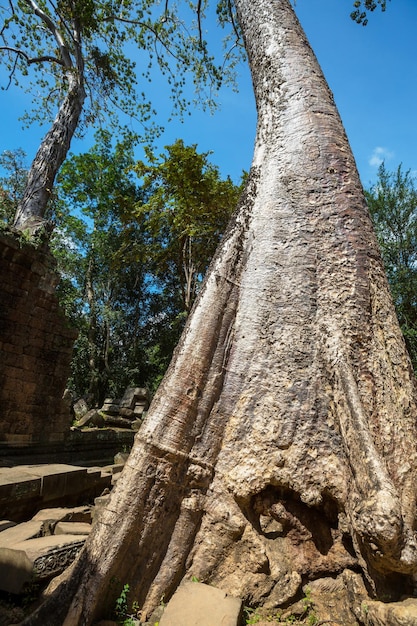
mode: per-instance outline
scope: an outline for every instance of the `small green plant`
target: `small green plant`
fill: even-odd
[[[120,623],[122,623],[127,614],[128,610],[127,604],[127,600],[130,589],[129,584],[125,584],[122,589],[119,596],[116,600],[115,607],[115,613],[116,617]]]
[[[128,609],[128,597],[130,590],[130,586],[126,583],[123,587],[118,598],[117,599],[115,605],[115,610],[114,610],[117,622],[123,626],[135,626],[137,622],[136,623],[135,618],[138,612],[139,606],[137,602],[133,602],[132,607],[132,612],[130,613]]]
[[[243,610],[245,618],[245,623],[246,625],[250,625],[257,624],[261,619],[261,614],[257,613],[255,609],[251,608],[252,607],[245,606]]]

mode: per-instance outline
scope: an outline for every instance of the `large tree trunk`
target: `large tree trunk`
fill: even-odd
[[[50,129],[45,136],[30,167],[25,191],[16,213],[14,225],[17,229],[35,231],[45,222],[44,218],[49,200],[56,176],[69,150],[71,141],[77,127],[82,110],[86,94],[84,89],[82,77],[76,69],[72,68],[67,74],[68,80],[68,91],[61,104],[55,119]]]
[[[416,403],[414,379],[396,318],[352,154],[331,94],[288,0],[235,0],[252,70],[259,119],[253,165],[241,204],[204,283],[168,372],[158,392],[108,506],[95,525],[88,542],[66,582],[27,624],[83,625],[104,614],[126,582],[147,615],[163,596],[167,599],[184,576],[195,576],[243,597],[246,602],[276,606],[294,597],[303,582],[325,574],[333,576],[347,567],[361,569],[374,591],[395,592],[399,579],[404,592],[416,569],[417,555],[414,533],[416,509]]]

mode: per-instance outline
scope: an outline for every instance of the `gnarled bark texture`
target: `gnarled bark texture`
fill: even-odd
[[[23,196],[16,213],[14,225],[19,230],[28,230],[35,233],[45,222],[44,218],[48,203],[56,176],[70,148],[70,144],[78,124],[86,95],[84,88],[82,73],[72,67],[67,71],[68,91],[61,104],[52,126],[43,139],[28,173],[28,178]]]
[[[288,0],[235,0],[252,71],[259,118],[253,165],[242,202],[212,266],[170,366],[111,499],[66,582],[27,624],[87,625],[104,613],[126,581],[147,615],[164,595],[166,600],[184,576],[195,576],[243,597],[245,602],[278,606],[294,597],[303,582],[325,575],[334,576],[346,568],[361,569],[374,591],[392,592],[412,581],[417,562],[415,535],[416,495],[416,403],[414,379],[396,318],[352,154],[330,92]]]

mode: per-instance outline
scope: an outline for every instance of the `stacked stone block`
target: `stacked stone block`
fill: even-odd
[[[72,420],[68,404],[62,400],[68,377],[73,345],[77,332],[70,327],[60,308],[55,291],[59,280],[51,254],[45,249],[39,249],[23,242],[21,237],[8,233],[0,234],[0,443],[15,446],[25,446],[33,443],[62,441],[68,433]]]

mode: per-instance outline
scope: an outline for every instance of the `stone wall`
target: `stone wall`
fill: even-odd
[[[73,345],[77,332],[70,328],[59,306],[54,290],[59,280],[52,256],[46,250],[38,249],[24,243],[22,239],[10,233],[2,233],[0,237],[0,443],[12,446],[24,446],[39,442],[61,442],[69,432],[71,418],[69,406],[61,400],[68,378]]]

